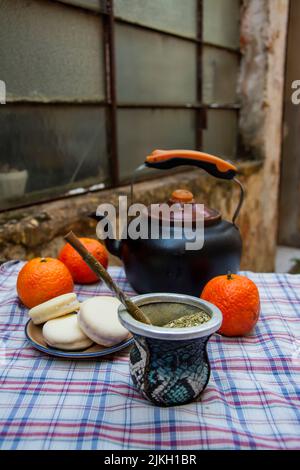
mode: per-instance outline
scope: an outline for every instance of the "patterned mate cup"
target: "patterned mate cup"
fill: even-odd
[[[208,383],[210,375],[210,366],[206,348],[210,336],[220,328],[222,321],[222,315],[219,309],[210,303],[195,297],[179,294],[157,293],[136,296],[132,300],[146,313],[153,325],[148,325],[137,321],[129,314],[124,306],[119,307],[119,321],[134,335],[134,343],[130,355],[130,371],[134,383],[144,397],[156,405],[163,406],[181,405],[197,399]],[[182,316],[194,313],[202,309],[210,316],[210,320],[197,326],[182,328],[165,328],[163,325]]]

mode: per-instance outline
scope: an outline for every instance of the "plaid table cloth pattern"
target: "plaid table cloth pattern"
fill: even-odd
[[[0,371],[1,375],[0,404],[0,449],[191,449],[300,449],[300,276],[283,274],[266,274],[244,273],[258,285],[261,298],[261,317],[251,336],[240,338],[227,338],[215,335],[209,340],[208,351],[212,368],[210,381],[199,402],[182,406],[167,408],[153,406],[141,397],[133,385],[129,375],[128,351],[122,351],[109,358],[104,358],[91,361],[76,361],[60,359],[48,356],[32,348],[25,339],[24,326],[27,320],[27,310],[19,303],[15,289],[16,279],[22,263],[12,261],[0,266]],[[76,291],[81,301],[92,295],[111,294],[101,282],[90,286],[76,286]],[[123,269],[111,266],[110,273],[120,286],[130,295],[134,294],[126,280]]]

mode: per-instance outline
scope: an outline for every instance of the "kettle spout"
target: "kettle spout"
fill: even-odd
[[[121,259],[121,241],[110,237],[108,237],[103,240],[106,247],[109,252],[113,255]],[[98,222],[100,222],[104,217],[104,216],[96,214],[96,212],[94,212],[89,214],[89,217]],[[109,223],[108,220],[107,223]]]

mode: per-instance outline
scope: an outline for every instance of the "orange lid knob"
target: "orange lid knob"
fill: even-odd
[[[192,193],[190,191],[182,189],[178,189],[174,191],[171,196],[171,200],[175,202],[187,203],[191,203],[194,202],[194,197]]]

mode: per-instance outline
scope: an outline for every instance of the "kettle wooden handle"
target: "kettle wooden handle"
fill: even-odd
[[[216,156],[202,152],[190,150],[154,150],[151,155],[146,157],[145,164],[147,167],[159,169],[170,169],[182,165],[191,165],[201,168],[213,176],[223,179],[232,180],[236,175],[238,170],[233,164]]]

